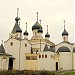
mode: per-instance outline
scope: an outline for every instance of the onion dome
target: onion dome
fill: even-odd
[[[68,37],[68,33],[65,28],[65,19],[64,22],[64,30],[62,34],[62,36],[67,35]]]
[[[39,29],[41,28],[42,30],[42,26],[37,22],[32,26],[32,30]]]
[[[27,31],[27,21],[26,23],[26,29],[24,33],[23,34],[28,36],[29,33]]]
[[[68,33],[64,28],[63,34],[62,32],[62,36],[67,35],[68,37]]]
[[[43,33],[43,31],[41,27],[39,30],[38,28],[38,33]]]
[[[37,14],[37,19],[36,23],[32,26],[32,30],[39,29],[41,28],[42,30],[42,26],[38,23],[38,11]]]
[[[29,34],[26,30],[23,34],[28,36],[28,34]]]
[[[17,17],[15,19],[16,22],[12,31],[12,33],[17,33],[18,32],[22,33],[22,31],[18,23],[20,19],[18,16],[18,10],[20,9],[17,9]]]
[[[47,32],[45,36],[46,37],[50,37],[50,36]]]
[[[57,51],[62,52],[70,52],[70,49],[68,47],[64,46],[60,47]]]
[[[41,25],[39,29],[38,28],[38,33],[43,33],[43,30]],[[40,22],[40,26],[41,24],[41,19],[39,20]]]
[[[48,32],[48,24],[47,26],[47,32],[45,36],[46,37],[50,37],[50,36]]]
[[[15,19],[16,23],[17,22],[21,19],[19,17],[18,19],[18,15]]]

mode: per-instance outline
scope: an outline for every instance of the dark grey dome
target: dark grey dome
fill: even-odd
[[[70,52],[70,49],[68,47],[64,46],[60,47],[57,51],[62,52]]]
[[[16,16],[15,21],[19,21],[21,19],[17,17]]]
[[[50,37],[50,34],[49,36],[48,31],[45,36],[46,37]]]
[[[41,27],[39,30],[38,28],[38,33],[43,33],[43,31]]]
[[[42,30],[42,26],[37,22],[32,26],[32,30],[39,29],[41,28]]]
[[[28,35],[27,29],[23,34],[26,35]]]
[[[75,54],[75,48],[74,46],[73,51]]]
[[[67,35],[68,37],[68,33],[64,28],[63,34],[62,32],[62,36]]]

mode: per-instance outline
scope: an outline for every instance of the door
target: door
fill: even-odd
[[[58,62],[56,62],[56,70],[58,70]]]
[[[13,68],[13,59],[11,58],[9,58],[9,63],[8,70],[14,69]]]

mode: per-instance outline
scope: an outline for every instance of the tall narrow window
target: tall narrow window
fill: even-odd
[[[13,42],[12,43],[11,41],[10,46],[13,46]]]
[[[27,44],[25,42],[25,47],[27,47]]]
[[[64,37],[64,41],[66,41],[66,37]]]
[[[45,55],[45,58],[47,58],[47,55]]]
[[[39,58],[41,58],[41,55],[39,55]]]
[[[42,55],[42,58],[44,58],[44,55]]]
[[[37,35],[36,31],[35,33],[35,37]]]

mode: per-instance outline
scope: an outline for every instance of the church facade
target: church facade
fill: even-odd
[[[49,40],[50,36],[48,32],[48,24],[47,27],[47,34],[46,32],[45,37],[44,39],[42,35],[43,33],[43,27],[41,25],[41,21],[39,24],[38,19],[38,11],[37,14],[37,20],[33,26],[32,25],[32,30],[33,34],[31,38],[32,39],[28,39],[28,36],[29,34],[27,30],[27,22],[26,25],[26,29],[24,33],[22,35],[22,29],[20,27],[19,22],[20,18],[19,18],[17,13],[17,17],[15,19],[15,24],[13,28],[11,33],[9,35],[9,39],[7,39],[4,43],[4,47],[3,44],[1,44],[0,49],[0,70],[11,70],[9,69],[18,70],[48,70],[52,71],[59,70],[75,70],[75,45],[74,43],[70,43],[68,39],[69,34],[68,33],[65,28],[65,20],[64,23],[64,29],[62,33],[62,38],[63,38],[62,42],[61,42],[58,44],[56,44],[52,42]]]

